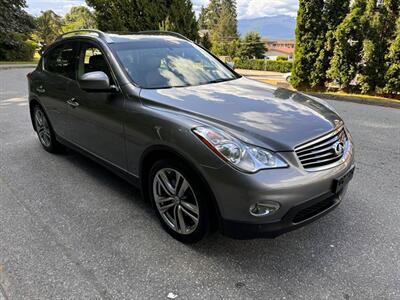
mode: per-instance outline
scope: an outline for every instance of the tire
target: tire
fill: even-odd
[[[209,196],[205,191],[195,173],[183,163],[174,159],[163,159],[153,164],[149,174],[148,183],[148,189],[151,201],[157,215],[163,227],[172,237],[181,242],[186,243],[195,243],[203,239],[209,233],[211,225],[211,216],[209,208]]]
[[[36,131],[40,142],[43,148],[47,151],[51,153],[58,153],[61,148],[61,146],[56,139],[54,131],[49,120],[42,107],[37,104],[33,109],[33,119]]]

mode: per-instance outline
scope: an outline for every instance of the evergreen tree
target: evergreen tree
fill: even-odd
[[[295,57],[291,79],[293,86],[297,88],[309,88],[311,84],[310,83],[315,61],[317,61],[318,51],[321,47],[321,41],[323,38],[320,28],[323,22],[322,13],[324,1],[322,0],[299,0],[299,7],[297,19],[296,40]]]
[[[208,18],[209,30],[211,31],[212,51],[218,55],[228,55],[230,56],[238,51],[238,38],[237,25],[236,0],[211,0],[207,9],[208,11]]]
[[[209,29],[208,18],[208,9],[206,7],[202,6],[201,9],[198,20],[198,26],[200,30],[205,29]]]
[[[218,26],[220,16],[221,12],[221,4],[222,0],[210,0],[210,1],[206,9],[206,21],[208,29],[212,31],[213,30]]]
[[[201,45],[205,48],[209,50],[211,50],[212,46],[212,45],[208,32],[205,33],[201,36],[199,41]]]
[[[182,34],[190,39],[198,41],[199,40],[197,23],[196,19],[195,14],[192,8],[192,4],[190,0],[173,0],[171,5],[168,9],[168,13],[165,21],[168,21],[170,28],[166,30],[177,32]],[[161,29],[163,29],[161,25]]]
[[[245,35],[245,36],[241,41],[241,43],[240,56],[244,58],[263,58],[266,50],[265,45],[261,40],[261,36],[256,32],[250,32]]]
[[[132,31],[134,32],[148,30],[157,30],[161,29],[165,30],[166,26],[171,31],[175,31],[195,40],[198,38],[198,31],[196,18],[192,8],[192,4],[190,0],[158,0],[156,4],[151,0],[86,0],[87,4],[95,9],[95,16],[100,30],[107,31]]]
[[[362,53],[362,66],[359,77],[361,91],[365,93],[374,92],[379,88],[383,88],[385,85],[384,77],[387,71],[385,61],[385,57],[388,51],[389,43],[394,37],[396,26],[396,20],[399,13],[399,0],[385,0],[379,7],[377,0],[369,0],[366,9],[363,20],[365,37],[364,37]]]
[[[397,29],[395,34],[395,38],[391,42],[390,46],[389,51],[386,57],[387,61],[387,71],[385,75],[385,79],[386,85],[385,83],[384,91],[388,93],[395,93],[400,94],[400,17],[398,17],[397,22]]]
[[[363,46],[364,34],[364,28],[362,20],[366,10],[366,0],[354,0],[349,13],[343,21],[337,28],[335,35],[335,44],[332,58],[330,62],[330,67],[328,71],[328,77],[332,80],[340,85],[344,89],[348,88],[351,82],[359,72],[361,68],[361,51]]]
[[[220,13],[217,24],[212,28],[213,39],[222,42],[230,42],[234,40],[238,39],[237,25],[236,0],[222,0]]]
[[[146,30],[158,30],[160,25],[166,18],[173,0],[158,0],[156,4],[151,0],[86,0],[86,3],[95,10],[95,17],[99,29],[105,31],[132,31],[134,32]]]
[[[319,29],[321,32],[321,40],[317,44],[318,49],[319,47],[317,59],[314,65],[310,78],[310,86],[314,88],[319,87],[324,87],[327,77],[327,72],[329,68],[329,63],[333,55],[333,52],[335,40],[335,33],[336,29],[346,16],[349,10],[350,0],[325,0],[324,5],[322,23]]]

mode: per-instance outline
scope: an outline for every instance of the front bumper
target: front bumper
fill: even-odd
[[[223,220],[222,225],[222,230],[223,234],[229,237],[237,239],[268,238],[274,238],[285,233],[299,228],[313,222],[333,210],[339,205],[347,187],[345,187],[340,194],[333,194],[329,193],[308,201],[299,205],[292,207],[281,220],[274,222],[259,224],[246,223],[227,220]]]
[[[302,168],[294,152],[280,153],[289,164],[289,168],[281,169],[264,170],[254,174],[244,174],[226,165],[220,169],[207,169],[207,179],[216,199],[219,210],[222,231],[225,235],[236,238],[274,237],[313,222],[338,206],[347,189],[347,183],[339,193],[335,194],[333,186],[336,179],[340,178],[354,167],[354,158],[353,147],[351,147],[343,163],[332,168],[316,172],[308,172]],[[279,210],[272,214],[264,216],[254,216],[250,214],[249,207],[255,203],[267,203],[275,202],[280,204]]]

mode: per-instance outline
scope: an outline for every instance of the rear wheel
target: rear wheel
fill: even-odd
[[[165,159],[155,163],[151,169],[149,179],[149,193],[157,214],[165,230],[176,239],[185,243],[194,243],[199,241],[205,237],[209,231],[210,227],[210,216],[208,203],[209,199],[199,183],[199,179],[194,175],[192,171],[180,162],[170,159]]]
[[[60,145],[56,140],[54,132],[49,121],[42,108],[38,105],[36,105],[33,110],[33,114],[35,127],[39,140],[44,149],[49,152],[53,153],[60,149]]]

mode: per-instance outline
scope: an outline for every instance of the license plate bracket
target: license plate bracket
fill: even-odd
[[[333,180],[332,190],[335,194],[339,193],[343,188],[344,186],[348,184],[349,181],[353,178],[355,167],[353,166],[352,168],[348,170],[345,174],[338,178]]]

